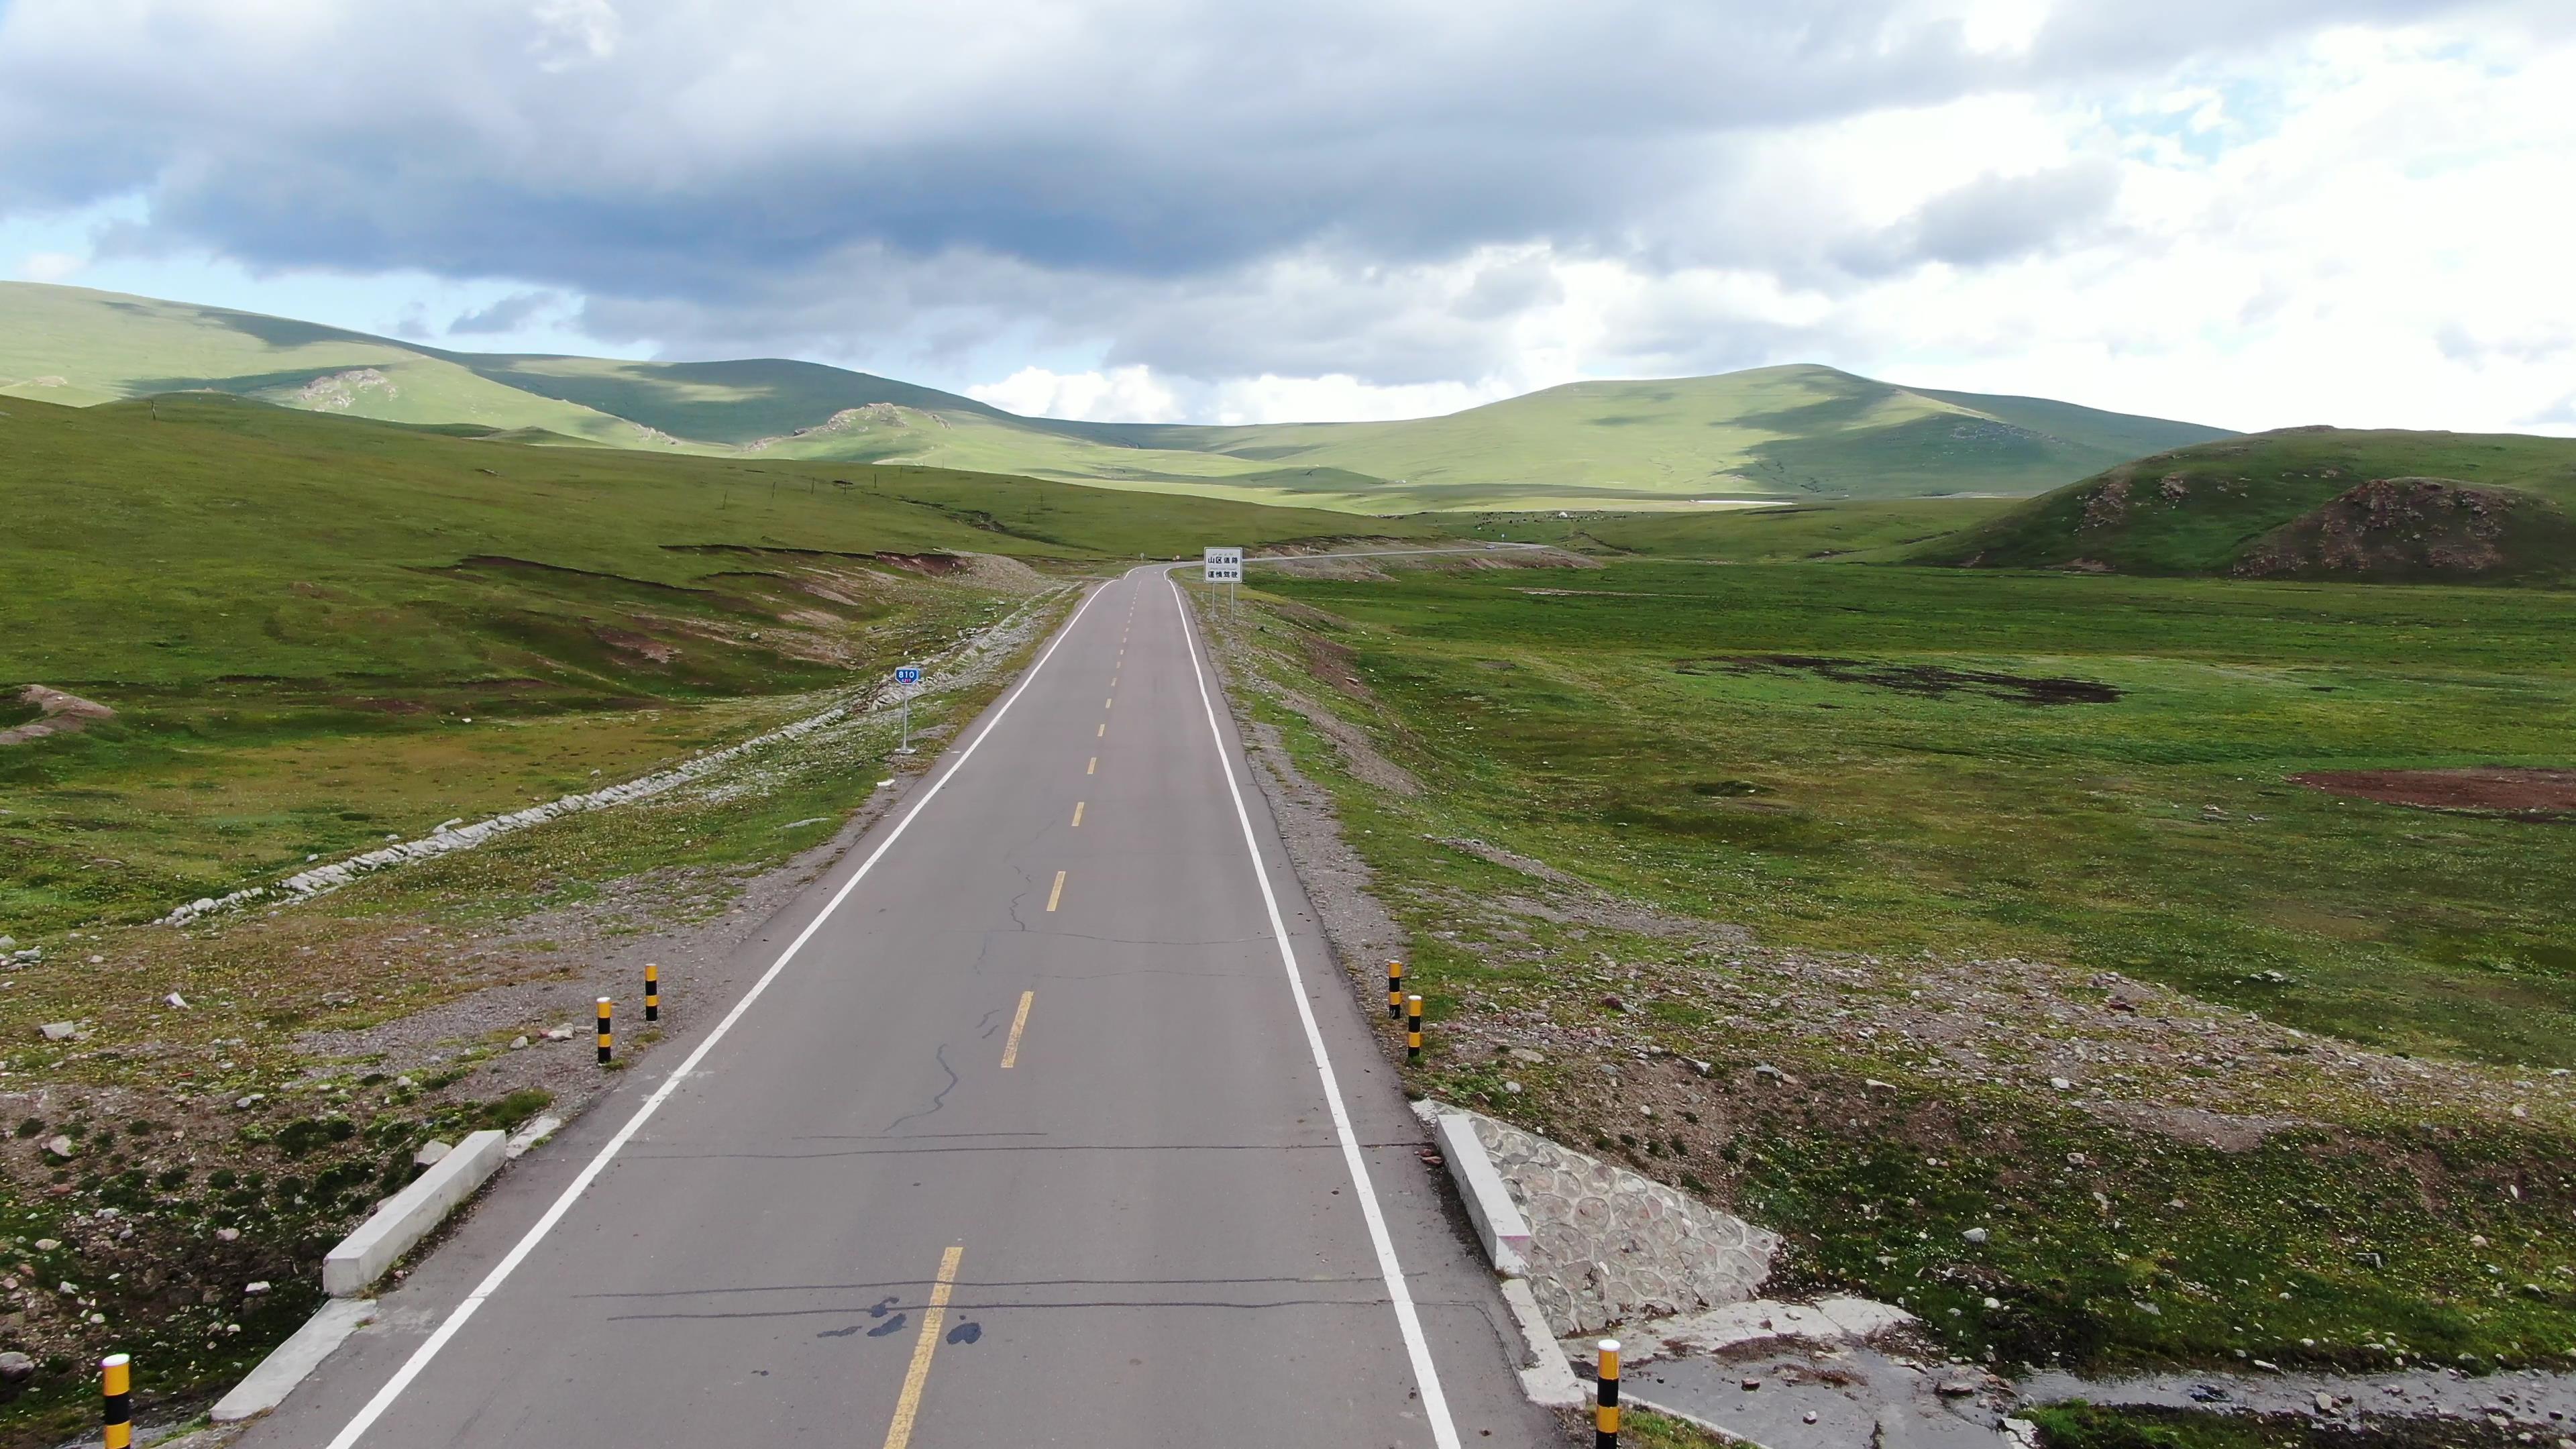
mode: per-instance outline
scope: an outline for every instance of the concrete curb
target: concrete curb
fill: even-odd
[[[296,1333],[269,1354],[255,1369],[213,1406],[210,1416],[215,1424],[235,1423],[272,1410],[356,1329],[376,1316],[377,1304],[369,1299],[336,1299],[325,1304]]]
[[[1533,1404],[1550,1409],[1579,1409],[1591,1403],[1591,1396],[1568,1363],[1526,1280],[1529,1229],[1468,1118],[1426,1098],[1409,1103],[1415,1115],[1431,1129],[1482,1243],[1501,1279],[1500,1290],[1522,1337],[1527,1362],[1516,1371],[1525,1395]]]
[[[325,1257],[322,1286],[334,1298],[348,1298],[364,1291],[488,1180],[504,1161],[506,1137],[500,1130],[476,1131],[385,1204]]]
[[[1452,1175],[1495,1270],[1515,1279],[1526,1276],[1526,1255],[1532,1238],[1527,1222],[1505,1187],[1470,1119],[1456,1112],[1438,1112],[1433,1129]]]
[[[1526,1397],[1539,1406],[1551,1408],[1582,1408],[1590,1403],[1590,1395],[1555,1342],[1526,1280],[1518,1277],[1506,1278],[1501,1285],[1503,1296],[1519,1328],[1532,1364],[1517,1371]]]

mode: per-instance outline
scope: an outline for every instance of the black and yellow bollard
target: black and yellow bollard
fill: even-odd
[[[1413,994],[1405,998],[1407,1017],[1407,1061],[1417,1061],[1421,1054],[1423,1039],[1423,1001],[1421,995]]]
[[[1616,1449],[1620,1418],[1619,1395],[1620,1366],[1618,1341],[1614,1339],[1599,1340],[1596,1376],[1596,1449]]]
[[[131,1385],[130,1357],[126,1354],[119,1353],[105,1357],[101,1363],[104,1406],[103,1423],[103,1443],[106,1449],[128,1449],[132,1442]]]
[[[1400,1021],[1403,1015],[1404,995],[1402,987],[1405,970],[1404,963],[1390,961],[1387,969],[1389,1019]]]
[[[645,969],[644,1002],[644,1018],[647,1023],[657,1022],[659,1013],[658,964],[648,963]]]
[[[612,1059],[612,1004],[610,998],[604,997],[596,999],[597,1026],[597,1060],[600,1065],[608,1065]]]

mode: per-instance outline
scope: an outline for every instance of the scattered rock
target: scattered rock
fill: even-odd
[[[414,1163],[425,1168],[436,1164],[453,1150],[453,1145],[443,1140],[432,1139],[421,1146],[414,1155]]]
[[[1967,1243],[1981,1245],[1987,1243],[1990,1238],[1990,1232],[1987,1228],[1978,1227],[1965,1230],[1961,1235]]]
[[[76,1156],[79,1147],[69,1135],[57,1135],[44,1142],[44,1150],[55,1157],[67,1159]]]
[[[59,1240],[51,1238],[43,1238],[35,1241],[32,1246],[39,1252],[51,1252],[60,1248],[61,1244]]]
[[[237,1241],[240,1237],[240,1229],[229,1227],[217,1229],[215,1235],[219,1241],[228,1242]]]
[[[267,1294],[271,1289],[271,1284],[263,1279],[246,1284],[243,1290],[245,1296],[258,1296]]]
[[[2061,1091],[2072,1090],[2073,1084],[2070,1079],[2059,1076],[2050,1078],[2050,1085],[2054,1090]]]
[[[184,1010],[189,1009],[189,1004],[181,994],[175,991],[168,994],[165,998],[166,1004],[173,1008]]]
[[[78,1034],[78,1027],[76,1023],[68,1021],[43,1024],[39,1029],[45,1040],[61,1041],[74,1039]]]
[[[266,1094],[254,1092],[246,1095],[236,1100],[235,1105],[237,1109],[248,1110],[266,1099]]]
[[[1748,1376],[1740,1380],[1740,1387],[1747,1391],[1754,1391],[1759,1389],[1763,1382],[1760,1378]]]

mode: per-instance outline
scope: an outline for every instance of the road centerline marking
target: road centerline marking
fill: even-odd
[[[923,1323],[884,1444],[884,1449],[908,1449],[931,1363],[940,1336],[962,1253],[962,1245],[952,1245],[945,1250],[925,1307]]]
[[[1438,1449],[1462,1449],[1421,1323],[1373,1186],[1295,956],[1293,947],[1224,740],[1184,599],[1176,581],[1164,573],[1181,624],[1209,730],[1288,984],[1370,1240],[1415,1376],[1423,1410]]]
[[[1045,910],[1051,914],[1057,911],[1064,886],[1067,872],[1060,869],[1055,875],[1053,884]]]
[[[1074,809],[1070,827],[1077,828],[1081,825],[1086,802],[1078,801]]]
[[[1089,761],[1086,770],[1086,775],[1096,775],[1097,756],[1092,756]]]
[[[1004,1051],[999,1065],[1001,1069],[1010,1069],[1014,1067],[1033,1002],[1034,990],[1026,990],[1021,995],[1016,1012],[1008,1034]]]
[[[1080,606],[949,768],[923,793],[886,836],[701,1042],[585,1165],[537,1220],[330,1442],[326,1449],[352,1449],[441,1351],[543,1241],[622,1150],[715,1049],[933,801],[979,751],[1104,590],[1094,590]]]
[[[1105,721],[1098,726],[1096,733],[1096,737],[1105,737]]]

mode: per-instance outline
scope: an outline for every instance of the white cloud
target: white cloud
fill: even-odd
[[[58,283],[66,281],[79,273],[87,263],[87,257],[75,253],[59,251],[40,251],[25,255],[16,269],[15,275],[21,280],[45,283]]]
[[[967,388],[968,395],[1015,414],[1089,421],[1166,422],[1181,421],[1184,415],[1175,394],[1152,378],[1150,369],[1140,366],[1067,374],[1026,366],[1000,382]]]
[[[423,10],[202,0],[20,0],[0,6],[0,134],[0,254],[90,257],[81,280],[375,327],[413,315],[504,328],[481,345],[809,355],[966,390],[1015,410],[1098,418],[1378,417],[1440,410],[1580,377],[1687,373],[1802,359],[1933,385],[2033,393],[2247,427],[2316,420],[2570,430],[2563,371],[2576,349],[2576,287],[2560,255],[2576,226],[2576,25],[2554,0],[1857,0],[1788,10],[1755,0],[1611,0],[1575,11],[1536,0],[1327,0],[1288,14],[1170,0],[1001,0],[981,9],[809,0],[707,7],[682,0],[471,0]],[[26,220],[113,206],[116,221],[85,237],[30,230]]]

